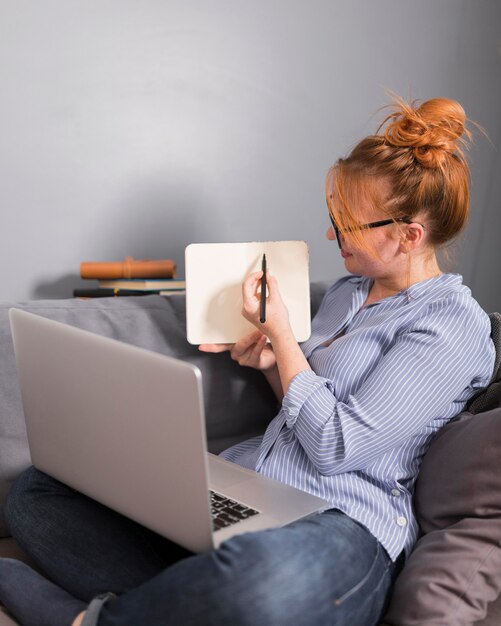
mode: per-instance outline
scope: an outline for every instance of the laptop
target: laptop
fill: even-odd
[[[235,534],[281,526],[329,507],[326,501],[227,461],[207,452],[201,371],[194,365],[17,309],[9,312],[31,458],[36,468],[196,553],[208,551]]]

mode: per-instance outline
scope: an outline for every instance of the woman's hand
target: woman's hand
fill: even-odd
[[[226,351],[230,351],[231,358],[239,363],[239,365],[253,368],[265,372],[273,368],[276,364],[275,356],[271,345],[267,343],[267,337],[261,331],[257,330],[242,338],[234,344],[201,344],[198,349],[205,352],[210,352],[217,353]]]
[[[263,273],[260,271],[251,274],[244,282],[242,286],[242,294],[243,300],[242,315],[270,338],[273,343],[274,339],[282,334],[291,332],[288,311],[281,297],[276,278],[268,272],[266,274],[266,279],[268,290],[268,295],[258,293]],[[260,307],[261,297],[266,297],[266,308],[265,323],[260,323]]]
[[[255,368],[263,372],[278,399],[282,399],[295,375],[301,371],[311,369],[294,336],[290,325],[288,311],[281,297],[275,277],[267,273],[268,298],[266,296],[266,314],[264,323],[260,323],[260,296],[258,292],[263,272],[259,271],[249,275],[242,285],[243,306],[242,313],[245,318],[257,327],[257,330],[244,337],[234,344],[203,344],[199,346],[200,351],[213,352],[230,351],[231,357],[241,365]],[[272,345],[266,343],[266,336],[271,340]]]
[[[259,321],[261,296],[258,291],[262,276],[262,272],[255,272],[246,279],[242,286],[243,298],[242,315],[267,335],[271,341],[276,362],[276,368],[265,374],[279,400],[287,392],[292,379],[300,372],[311,368],[295,338],[290,325],[288,311],[281,297],[276,279],[267,272],[268,295],[266,299],[266,312],[264,324]]]

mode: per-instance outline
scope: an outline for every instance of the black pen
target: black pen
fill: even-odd
[[[267,287],[266,278],[266,256],[263,252],[262,263],[262,270],[263,274],[261,280],[261,289],[260,312],[260,323],[265,323],[266,319],[266,291]]]

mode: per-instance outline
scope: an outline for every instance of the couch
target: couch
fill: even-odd
[[[471,401],[466,411],[439,432],[424,458],[416,489],[416,509],[423,534],[397,579],[388,611],[381,626],[464,626],[472,624],[490,626],[501,624],[501,464],[501,384],[498,358],[493,379],[488,389]],[[30,462],[7,311],[13,306],[146,348],[193,362],[202,370],[207,423],[208,447],[215,453],[234,443],[262,432],[277,409],[276,399],[259,372],[238,366],[227,354],[208,354],[187,343],[185,335],[185,300],[183,295],[118,298],[53,300],[0,304],[0,555],[29,560],[10,536],[1,515],[1,505],[14,479]],[[311,283],[312,314],[318,307],[327,283]],[[12,626],[16,623],[0,607],[0,626]],[[499,343],[499,316],[492,315],[493,338]]]

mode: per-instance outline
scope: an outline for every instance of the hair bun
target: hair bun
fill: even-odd
[[[393,106],[394,112],[385,119],[382,126],[389,122],[384,131],[385,141],[392,146],[412,148],[414,157],[423,167],[438,168],[444,165],[449,155],[456,154],[464,161],[462,147],[471,137],[471,133],[466,127],[467,118],[464,110],[458,102],[444,98],[437,98],[429,100],[417,107],[415,103],[409,104],[396,97]]]

